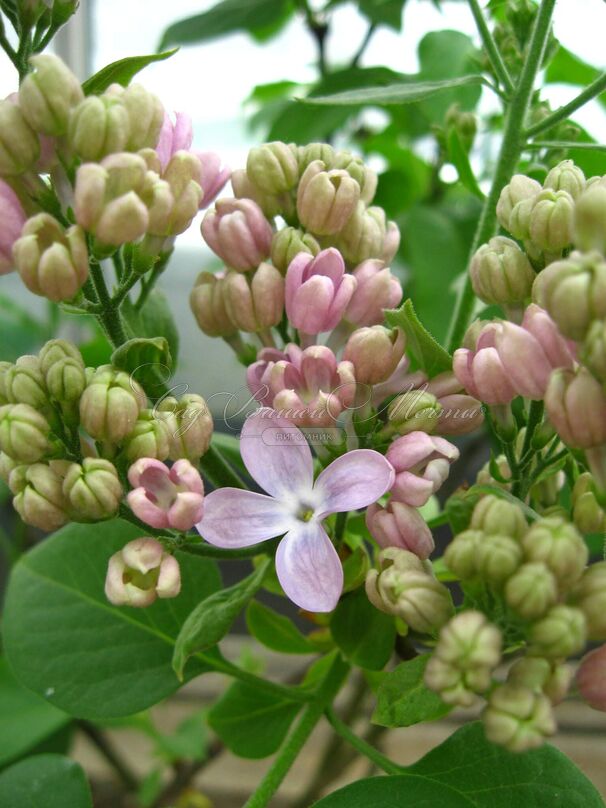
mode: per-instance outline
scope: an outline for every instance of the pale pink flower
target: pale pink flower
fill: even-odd
[[[396,475],[391,492],[393,499],[411,506],[422,507],[441,486],[448,476],[451,464],[459,458],[459,450],[445,439],[433,436],[421,431],[416,431],[398,438],[390,446],[386,454],[386,458],[394,468]]]
[[[158,598],[172,598],[179,594],[181,585],[179,564],[173,556],[165,552],[163,546],[155,538],[143,537],[130,542],[109,559],[107,574],[105,584],[105,594],[110,602],[119,606],[145,607],[150,605]]]
[[[177,460],[170,468],[158,460],[151,458],[141,458],[129,467],[128,478],[133,490],[126,496],[129,506],[135,515],[145,523],[156,528],[169,528],[182,531],[190,530],[202,517],[204,498],[203,482],[197,469],[186,459]]]
[[[432,534],[424,519],[416,508],[391,499],[385,508],[378,503],[371,504],[367,509],[366,518],[366,524],[369,531],[381,548],[397,547],[413,553],[422,559],[427,559],[435,547]]]

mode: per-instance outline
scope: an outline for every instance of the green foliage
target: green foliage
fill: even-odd
[[[386,321],[390,326],[402,328],[406,335],[409,349],[420,367],[427,373],[430,378],[440,373],[452,369],[452,359],[446,350],[442,347],[422,324],[418,318],[411,300],[407,300],[399,309],[386,311]]]
[[[257,640],[270,649],[281,653],[296,654],[308,654],[314,652],[314,647],[299,630],[290,619],[275,612],[271,609],[256,601],[252,601],[247,608],[246,620],[249,631]]]
[[[317,105],[354,106],[370,105],[377,106],[412,103],[426,99],[434,95],[456,88],[469,85],[476,85],[484,83],[483,77],[479,75],[469,75],[456,78],[433,81],[424,81],[389,85],[384,87],[365,88],[346,91],[332,95],[300,99],[305,103]]]
[[[387,673],[382,680],[377,693],[377,706],[372,719],[373,723],[388,727],[401,727],[410,726],[421,722],[434,720],[447,714],[452,709],[442,701],[439,696],[425,686],[423,680],[425,668],[430,656],[425,654],[399,664],[394,670]]]
[[[378,610],[369,602],[363,587],[344,596],[339,603],[333,615],[330,626],[333,637],[337,645],[349,661],[363,668],[380,671],[387,663],[392,654],[396,635],[394,619]]]
[[[142,307],[138,310],[127,298],[123,303],[122,313],[130,330],[139,337],[154,339],[160,334],[166,339],[170,356],[175,364],[179,353],[179,335],[169,303],[164,293],[158,289],[153,289]]]
[[[15,675],[20,683],[71,715],[92,719],[132,714],[154,704],[177,689],[179,683],[171,665],[173,646],[187,615],[204,597],[219,589],[220,581],[215,563],[198,557],[177,555],[181,562],[182,592],[175,600],[159,600],[147,609],[118,608],[108,603],[104,593],[104,582],[109,556],[140,535],[142,530],[120,519],[92,525],[69,524],[24,556],[13,569],[6,597],[3,627],[5,653]],[[188,668],[188,677],[210,670],[208,665],[197,660]]]
[[[172,366],[172,358],[167,340],[163,337],[138,337],[127,341],[113,352],[111,358],[111,364],[118,368],[127,372],[146,389],[153,388],[158,382],[158,374],[164,379],[170,378]]]
[[[92,801],[89,787],[82,769],[78,764],[61,755],[45,754],[27,758],[15,764],[0,774],[0,805],[10,808],[62,808],[92,808]]]
[[[127,86],[136,74],[152,63],[166,60],[175,54],[179,48],[155,54],[129,57],[122,59],[107,65],[84,82],[82,86],[85,94],[91,95],[103,93],[111,84],[117,83],[123,86]]]
[[[545,80],[549,83],[559,83],[570,84],[582,87],[590,84],[602,74],[601,70],[588,64],[562,46],[560,45],[557,51],[547,67],[545,74]],[[606,107],[606,91],[596,99]]]

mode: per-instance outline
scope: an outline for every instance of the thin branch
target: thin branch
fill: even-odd
[[[363,39],[350,64],[350,68],[354,68],[357,67],[365,51],[377,28],[376,23],[372,22],[369,26]]]
[[[578,143],[573,141],[534,141],[531,143],[527,143],[524,148],[524,150],[559,149],[575,149],[591,151],[606,151],[606,144],[590,143],[582,142]]]
[[[503,60],[497,45],[490,31],[478,0],[468,0],[470,8],[475,20],[477,28],[494,71],[498,79],[501,83],[508,95],[512,94],[515,88],[508,70]]]
[[[542,120],[525,130],[525,137],[533,137],[538,134],[548,130],[561,121],[567,119],[573,113],[606,89],[606,72],[605,72],[570,102],[552,113]]]
[[[139,786],[138,779],[125,763],[118,755],[105,735],[94,725],[87,721],[81,720],[77,722],[77,726],[92,743],[117,774],[128,792],[136,792]]]
[[[330,708],[325,711],[326,717],[336,732],[353,746],[358,752],[366,757],[384,772],[391,775],[403,774],[402,767],[392,761],[364,740],[356,735],[344,722],[340,720],[333,710]]]

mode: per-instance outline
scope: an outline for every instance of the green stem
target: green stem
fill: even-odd
[[[200,465],[201,469],[205,475],[216,488],[225,487],[233,487],[242,489],[246,489],[247,487],[240,477],[224,458],[219,449],[211,445],[200,461]]]
[[[335,530],[334,537],[337,544],[341,542],[343,538],[345,531],[348,516],[348,512],[341,512],[336,515]]]
[[[9,42],[5,32],[4,23],[0,16],[0,46],[4,51],[18,72],[21,79],[22,75],[22,70],[17,53],[12,47]]]
[[[540,67],[551,26],[551,22],[556,0],[542,0],[534,25],[527,58],[507,112],[503,140],[491,188],[481,214],[471,248],[470,255],[474,254],[478,248],[494,234],[496,227],[496,205],[502,189],[514,173],[525,142],[523,127],[532,95],[537,73]],[[464,333],[470,321],[474,305],[474,294],[469,274],[466,273],[465,283],[462,287],[457,299],[449,331],[448,345],[451,352],[459,347]]]
[[[102,731],[92,723],[82,720],[78,720],[76,725],[96,748],[117,774],[128,792],[135,792],[139,789],[139,784],[136,776],[125,763],[115,750]]]
[[[497,45],[490,31],[478,0],[468,0],[470,8],[475,20],[477,28],[495,74],[498,80],[506,91],[507,95],[511,95],[514,90],[514,85],[508,70],[503,60]]]
[[[358,49],[352,59],[350,64],[350,68],[354,68],[357,67],[365,51],[377,28],[377,23],[371,22]]]
[[[335,713],[332,708],[328,708],[325,712],[326,717],[333,728],[340,736],[354,747],[359,753],[367,758],[379,768],[387,774],[394,775],[403,774],[403,769],[361,738],[358,737]]]
[[[326,676],[318,690],[314,702],[310,704],[303,713],[297,725],[287,739],[278,753],[271,767],[254,793],[245,804],[243,808],[265,808],[269,803],[287,774],[313,730],[336,695],[349,671],[349,666],[342,660],[340,656],[336,656]]]
[[[102,312],[97,316],[115,349],[127,341],[119,312],[111,298],[108,291],[103,274],[102,267],[95,261],[91,261],[90,273],[95,290],[99,301],[103,308]]]
[[[157,281],[166,268],[173,251],[165,254],[157,261],[152,270],[148,273],[148,277],[143,276],[141,291],[135,303],[135,309],[140,310],[145,303],[149,295],[154,288]]]
[[[216,547],[207,543],[201,544],[185,544],[179,547],[180,550],[194,555],[225,560],[236,560],[253,557],[264,554],[273,554],[280,539],[273,539],[253,546],[236,549],[228,549]]]
[[[556,110],[548,116],[525,130],[525,137],[529,138],[548,130],[561,121],[567,119],[573,113],[606,89],[606,71],[570,102]]]

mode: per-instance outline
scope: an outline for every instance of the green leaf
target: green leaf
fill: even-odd
[[[478,53],[471,38],[459,31],[450,30],[428,32],[419,43],[418,52],[420,66],[419,79],[429,81],[460,78],[477,78],[478,63]],[[446,113],[451,104],[456,103],[464,110],[473,110],[481,95],[480,81],[476,81],[454,87],[442,94],[426,98],[420,106],[423,112],[432,123],[443,121]]]
[[[479,186],[470,164],[469,156],[463,145],[459,134],[453,126],[448,136],[448,147],[449,159],[458,172],[459,180],[468,190],[483,201],[485,197]]]
[[[122,304],[121,312],[126,320],[133,334],[139,337],[156,338],[160,333],[167,341],[170,354],[175,365],[179,354],[179,337],[170,305],[164,293],[156,287],[150,293],[143,307],[139,310],[135,309],[129,298],[125,299]]]
[[[390,85],[384,87],[364,88],[346,91],[327,96],[310,97],[299,99],[302,103],[317,105],[352,106],[367,105],[380,106],[396,104],[406,104],[416,102],[445,91],[464,86],[486,84],[485,79],[480,75],[469,75],[435,81],[422,81]]]
[[[212,437],[212,445],[216,447],[225,458],[241,472],[247,475],[248,473],[240,455],[240,443],[239,438],[232,434],[215,431]]]
[[[372,719],[373,723],[387,727],[401,727],[410,726],[421,722],[434,720],[447,714],[452,708],[444,704],[440,697],[424,685],[423,678],[429,655],[425,654],[400,664],[383,678],[377,693],[377,706]]]
[[[331,632],[336,643],[347,658],[358,666],[372,670],[381,670],[387,663],[393,651],[396,635],[394,619],[378,610],[369,602],[363,587],[344,596],[340,601],[330,623]]]
[[[262,758],[272,754],[279,748],[300,708],[298,704],[278,698],[274,695],[240,682],[234,682],[208,712],[208,720],[211,727],[232,752],[241,757],[255,759]]]
[[[5,765],[29,752],[71,721],[69,716],[46,702],[38,696],[22,687],[12,675],[5,660],[0,658],[0,737],[2,741],[0,748],[0,767]]]
[[[6,808],[92,808],[91,792],[82,769],[77,763],[63,756],[54,754],[44,754],[27,758],[15,764],[0,774],[0,805]]]
[[[165,382],[171,376],[172,358],[167,340],[163,337],[138,337],[129,340],[115,350],[111,358],[111,364],[118,368],[127,372],[147,390],[153,392],[153,388],[161,382]]]
[[[16,303],[12,298],[7,295],[0,294],[0,319],[2,323],[2,338],[0,346],[0,360],[13,362],[20,356],[37,351],[44,341],[51,338],[48,325],[41,321],[39,317],[34,317],[24,308]]]
[[[509,808],[513,804],[526,808],[604,808],[604,802],[592,784],[574,764],[558,750],[547,744],[540,748],[523,754],[512,753],[487,741],[481,722],[472,722],[458,730],[414,765],[404,768],[401,775],[364,779],[337,791],[314,804],[313,808],[374,808],[427,807],[442,806],[446,808]]]
[[[386,311],[386,320],[389,325],[402,328],[406,334],[408,345],[420,367],[427,373],[430,378],[452,368],[452,359],[450,355],[423,326],[417,317],[411,300],[409,298],[399,309]]]
[[[275,35],[289,19],[293,11],[292,0],[224,0],[207,11],[179,21],[170,25],[164,32],[159,46],[159,50],[171,44],[193,44],[212,40],[239,31],[247,31],[261,41]]]
[[[174,49],[155,54],[128,57],[107,65],[84,82],[82,86],[85,95],[101,94],[113,83],[117,83],[123,86],[127,86],[135,75],[151,63],[165,60],[171,57],[177,52],[179,48]]]
[[[257,567],[251,575],[231,587],[215,592],[198,603],[188,616],[177,637],[172,660],[172,667],[181,681],[185,666],[189,658],[194,654],[210,648],[218,643],[228,632],[237,616],[261,587],[271,559],[267,558]]]
[[[292,654],[305,654],[314,653],[314,647],[299,630],[290,619],[275,612],[271,609],[256,601],[251,601],[247,609],[246,620],[249,631],[257,640],[267,647],[278,652]]]
[[[199,557],[176,553],[181,565],[182,591],[176,599],[158,601],[145,610],[110,605],[104,594],[104,583],[109,557],[129,541],[141,536],[141,529],[121,519],[91,525],[70,524],[54,534],[24,556],[13,569],[6,596],[3,624],[4,650],[9,663],[19,682],[71,715],[91,719],[129,715],[149,707],[176,690],[179,684],[170,664],[175,640],[186,617],[201,599],[220,588],[220,580],[215,563]],[[211,669],[205,661],[196,660],[187,673],[192,677]]]
[[[358,7],[360,12],[370,21],[378,25],[384,24],[398,31],[402,29],[402,20],[403,10],[406,0],[358,0]]]
[[[586,63],[577,56],[560,45],[554,56],[548,64],[545,74],[545,82],[550,83],[558,83],[569,84],[584,87],[590,84],[602,74],[601,70]],[[606,91],[596,97],[602,105],[606,107]]]

